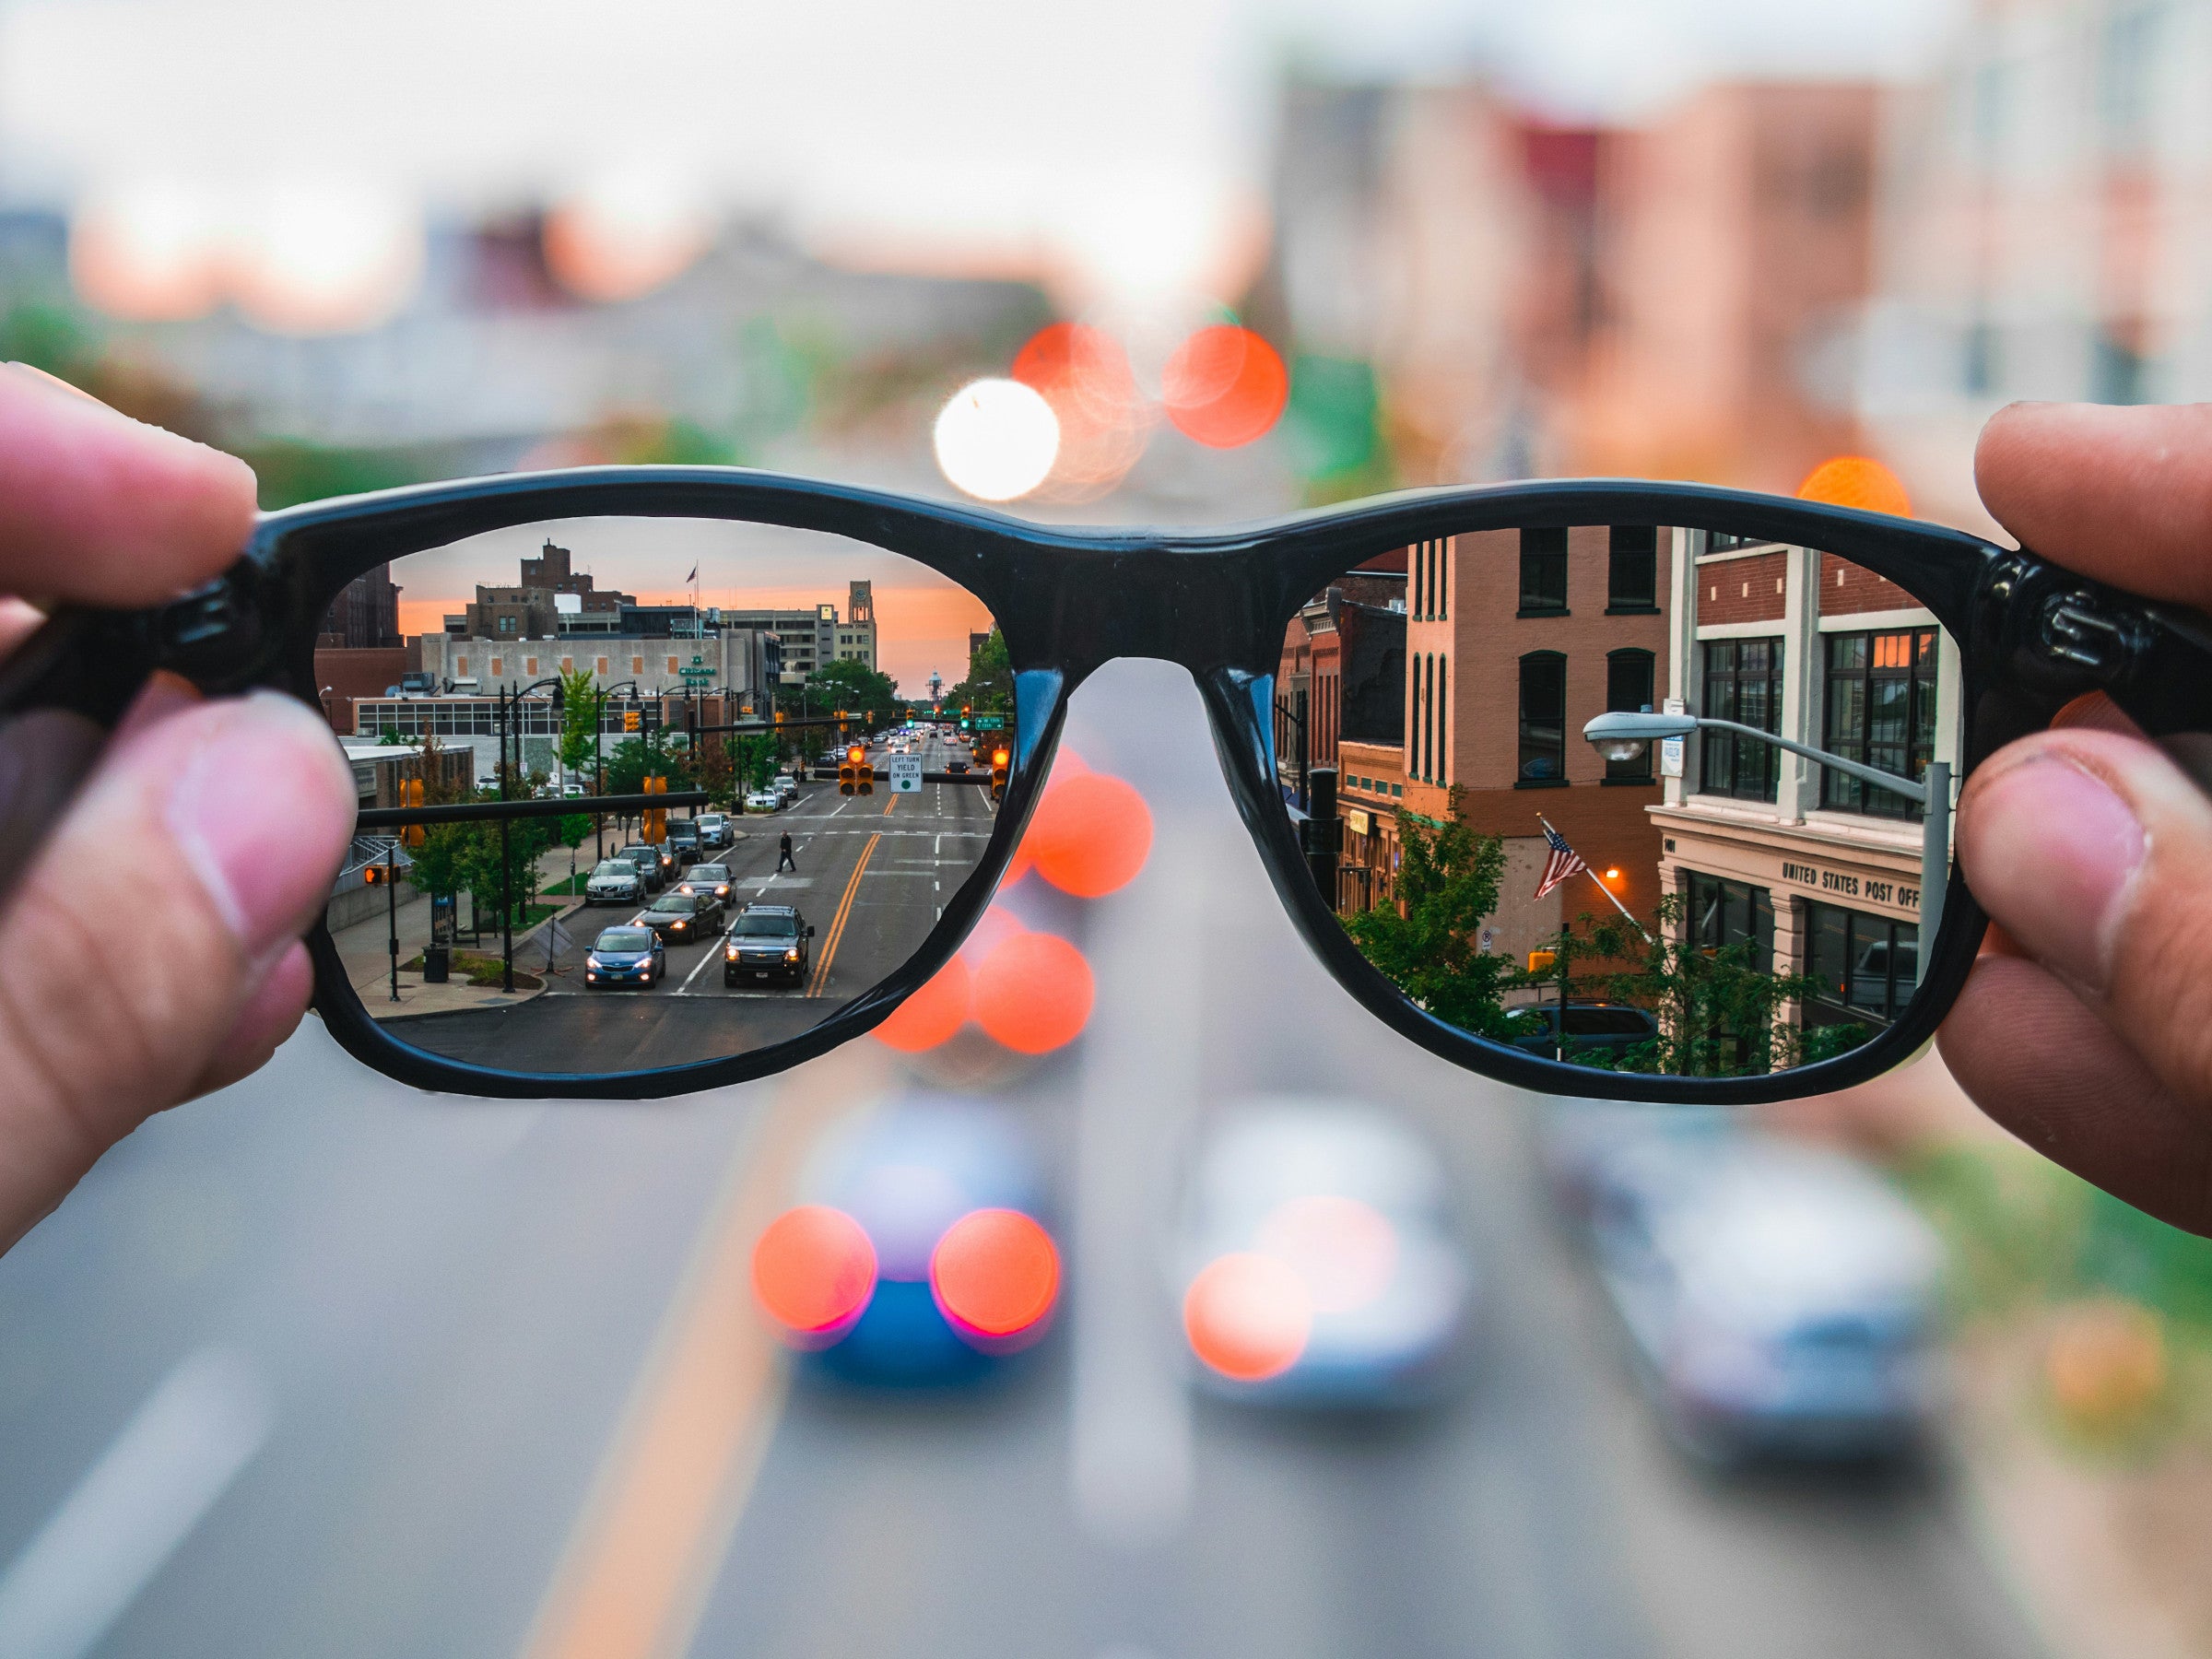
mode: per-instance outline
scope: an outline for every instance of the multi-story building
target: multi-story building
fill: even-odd
[[[332,604],[317,640],[318,648],[362,651],[397,648],[403,642],[398,622],[399,586],[392,582],[389,562],[380,563],[345,585]]]
[[[1348,911],[1393,901],[1403,858],[1400,813],[1417,826],[1437,826],[1452,817],[1504,843],[1506,865],[1498,912],[1482,927],[1483,947],[1524,959],[1584,912],[1612,913],[1594,880],[1640,917],[1656,909],[1661,838],[1648,813],[1662,796],[1650,759],[1608,763],[1579,737],[1583,724],[1601,711],[1651,707],[1673,668],[1665,605],[1677,557],[1675,531],[1624,525],[1472,533],[1404,547],[1346,579],[1347,584],[1380,584],[1379,570],[1394,565],[1403,611],[1374,606],[1333,587],[1288,631],[1283,677],[1302,674],[1318,752],[1337,766],[1344,872],[1338,904]],[[1557,829],[1589,864],[1593,875],[1535,899],[1548,853],[1545,824]],[[1386,714],[1378,690],[1393,688]]]
[[[2212,116],[2202,90],[2212,77],[2212,3],[2194,0],[1977,0],[1926,90],[1897,102],[1878,194],[1877,290],[1863,355],[1860,412],[1924,512],[1971,528],[1988,528],[1971,486],[1974,437],[1991,412],[2015,399],[2187,402],[2212,396],[2212,241],[2203,232],[2212,192]]]
[[[1777,972],[1818,974],[1825,991],[1795,1012],[1803,1025],[1887,1023],[1911,996],[1917,957],[1922,846],[1920,809],[1912,803],[1755,740],[1710,732],[1688,740],[1648,817],[1661,840],[1660,882],[1683,899],[1691,940],[1712,947],[1752,941]],[[1667,695],[1691,712],[1731,720],[1915,779],[1933,759],[1956,763],[1959,676],[1956,647],[1927,611],[1892,582],[1821,551],[1677,531],[1668,614]]]

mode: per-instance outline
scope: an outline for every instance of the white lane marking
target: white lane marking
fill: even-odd
[[[169,1373],[0,1578],[0,1652],[15,1659],[79,1659],[100,1641],[267,1441],[274,1417],[268,1390],[252,1364],[233,1350],[207,1347],[192,1354]]]
[[[680,985],[676,994],[683,994],[709,963],[724,958],[727,934],[721,938],[717,938]]]

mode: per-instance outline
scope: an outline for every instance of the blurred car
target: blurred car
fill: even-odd
[[[1274,1405],[1397,1407],[1430,1399],[1449,1382],[1470,1314],[1476,1275],[1453,1225],[1448,1183],[1441,1163],[1424,1142],[1376,1108],[1354,1100],[1265,1101],[1238,1112],[1212,1135],[1196,1165],[1174,1257],[1185,1330],[1200,1386],[1229,1398]]]
[[[795,804],[800,794],[797,780],[788,774],[780,774],[773,781],[771,787],[786,805]]]
[[[872,1385],[945,1386],[982,1382],[1046,1335],[1058,1302],[1061,1274],[1058,1248],[1048,1230],[1041,1164],[1018,1121],[1000,1109],[957,1097],[919,1096],[853,1121],[827,1138],[801,1177],[802,1203],[770,1223],[756,1246],[753,1263],[755,1296],[787,1344],[807,1356],[804,1367],[818,1375]]]
[[[728,818],[724,814],[718,812],[700,815],[696,821],[702,848],[720,849],[728,847],[732,841]]]
[[[956,774],[964,774],[970,770],[969,760],[959,759],[947,760],[947,769],[948,772]]]
[[[666,849],[673,853],[680,866],[697,862],[701,854],[701,843],[696,821],[690,819],[672,818],[667,825]]]
[[[1938,1399],[1932,1332],[1940,1251],[1921,1217],[1868,1167],[1840,1152],[1748,1134],[1639,1140],[1603,1163],[1594,1176],[1590,1227],[1599,1274],[1630,1336],[1638,1371],[1671,1439],[1698,1459],[1724,1465],[1758,1455],[1812,1458],[1874,1457],[1909,1450],[1920,1437]]]
[[[702,863],[691,866],[676,888],[680,893],[705,893],[725,907],[730,904],[733,893],[732,876],[727,866],[719,863]]]
[[[1566,1053],[1571,1060],[1578,1050],[1609,1056],[1624,1053],[1656,1041],[1660,1033],[1655,1019],[1648,1011],[1627,1004],[1569,1003],[1565,1009]],[[1508,1010],[1515,1030],[1507,1040],[1514,1047],[1547,1057],[1557,1053],[1562,1011],[1555,1002]]]
[[[1589,1224],[1600,1181],[1607,1165],[1636,1146],[1670,1141],[1703,1142],[1739,1132],[1744,1114],[1736,1109],[1701,1105],[1660,1105],[1551,1096],[1541,1102],[1536,1146],[1537,1159],[1554,1205],[1565,1220],[1581,1227]]]
[[[606,986],[630,983],[649,988],[665,975],[665,949],[658,935],[652,929],[632,925],[603,929],[586,957],[586,984]]]
[[[617,856],[632,864],[640,872],[649,892],[660,892],[668,883],[668,869],[658,849],[649,844],[638,843],[623,847]]]
[[[751,791],[745,798],[744,806],[748,812],[772,813],[780,809],[783,804],[782,797],[772,788]]]
[[[710,893],[688,893],[671,891],[662,894],[634,918],[635,924],[650,928],[664,944],[686,944],[711,936],[721,931],[722,907]]]
[[[803,982],[807,971],[814,930],[796,907],[749,903],[729,923],[724,948],[724,985],[735,985],[747,981],[768,982],[780,980],[795,986]]]
[[[644,878],[637,864],[622,858],[609,858],[596,865],[586,882],[585,896],[587,903],[641,903],[647,895]]]

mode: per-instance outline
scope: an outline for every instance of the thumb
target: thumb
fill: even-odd
[[[2212,759],[2212,741],[2186,736],[2162,746],[2120,733],[2077,728],[2043,733],[2011,745],[1971,778],[1961,800],[1959,856],[1974,894],[2018,947],[2064,983],[2135,1052],[2156,1078],[2177,1096],[2212,1112],[2212,801],[2181,763]]]
[[[318,913],[353,826],[353,782],[326,724],[298,700],[274,693],[135,714],[117,734],[85,788],[61,816],[0,914],[0,1248],[54,1205],[107,1147],[143,1120],[225,1073],[242,1019],[271,1042],[295,1021],[304,1001],[292,943]],[[271,1015],[265,988],[286,986],[286,1008]],[[116,860],[128,856],[129,880],[117,880]]]

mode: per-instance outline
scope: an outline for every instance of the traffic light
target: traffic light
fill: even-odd
[[[633,709],[623,710],[623,730],[627,733],[635,733],[641,731],[641,718],[640,711]]]
[[[666,840],[666,808],[652,807],[643,811],[641,839],[648,844],[658,845]],[[667,791],[667,779],[661,775],[649,775],[642,780],[642,793],[649,794],[665,794]]]
[[[873,768],[865,759],[865,747],[856,744],[848,747],[839,768],[840,793],[847,795],[873,794]]]
[[[961,708],[960,728],[964,733],[971,730],[971,717],[972,712],[971,705],[963,704]]]
[[[385,877],[385,868],[381,863],[371,863],[363,866],[364,884],[372,886],[383,883]]]
[[[1006,747],[998,747],[993,751],[990,786],[992,797],[994,802],[1003,800],[1007,783],[1011,753]]]
[[[425,804],[425,782],[419,779],[402,781],[399,788],[400,803],[403,806],[420,807]],[[407,825],[402,830],[400,839],[403,845],[412,849],[423,847],[427,840],[427,829],[419,823]]]

